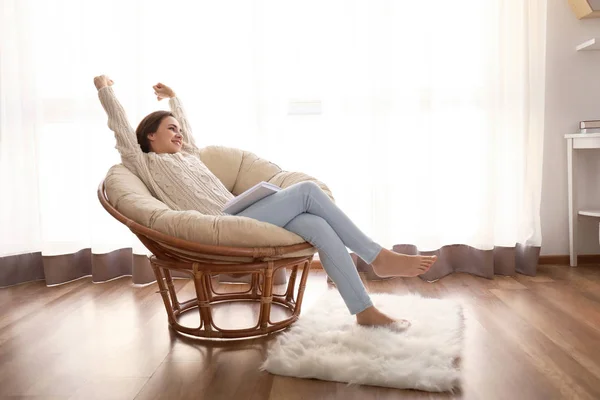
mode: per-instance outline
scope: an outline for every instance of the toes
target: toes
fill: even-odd
[[[437,256],[422,256],[420,263],[420,265],[431,266],[436,262],[437,258]]]
[[[405,319],[399,319],[401,320],[397,320],[396,323],[397,324],[402,327],[407,328],[411,326],[411,322]]]
[[[400,320],[402,321],[397,321],[392,324],[386,326],[390,329],[395,332],[401,333],[405,331],[411,326],[411,322],[404,320]]]

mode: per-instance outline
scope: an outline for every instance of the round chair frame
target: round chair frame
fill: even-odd
[[[250,338],[279,331],[289,326],[298,319],[313,255],[279,259],[277,257],[313,248],[308,242],[289,246],[244,248],[207,245],[176,238],[146,227],[124,216],[109,203],[103,180],[98,187],[98,197],[103,207],[115,218],[128,227],[153,254],[149,258],[167,314],[169,324],[175,331],[200,338],[222,339],[233,339]],[[225,329],[216,325],[213,318],[213,305],[223,303],[248,302],[260,302],[260,309],[256,326],[240,329]],[[221,293],[215,290],[211,279],[214,274],[252,273],[250,288],[244,291]],[[191,277],[194,283],[196,298],[181,302],[178,298],[173,281],[173,270]],[[273,293],[273,275],[279,268],[290,268],[291,272],[285,293],[279,294]],[[197,327],[185,326],[179,323],[179,315],[198,308],[201,324]],[[288,318],[275,322],[271,321],[271,310],[274,303],[288,310],[291,314]],[[245,257],[252,260],[248,262],[230,262],[210,259],[205,256]],[[297,291],[295,290],[299,269],[302,269]]]

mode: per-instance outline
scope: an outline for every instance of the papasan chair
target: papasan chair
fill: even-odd
[[[111,167],[98,189],[98,197],[103,206],[110,214],[129,228],[151,252],[150,260],[167,313],[169,325],[178,332],[202,338],[248,338],[263,335],[284,329],[298,319],[311,262],[316,249],[297,235],[277,226],[244,217],[203,215],[197,211],[175,211],[153,197],[143,182],[121,164]],[[250,152],[219,146],[210,146],[200,150],[200,158],[234,195],[238,195],[263,180],[285,188],[302,181],[314,181],[333,199],[328,187],[311,176],[297,172],[288,172]],[[225,329],[216,325],[213,318],[213,306],[219,302],[260,301],[257,325],[241,329]],[[218,273],[220,277],[244,274],[251,287],[244,291],[222,293],[214,290],[213,279]],[[196,297],[186,301],[179,301],[173,282],[173,273],[187,275],[194,280]],[[180,324],[180,314],[199,309],[200,325],[191,327]],[[291,315],[284,320],[273,322],[270,317],[272,305],[286,308]],[[291,269],[285,292],[273,294],[273,283],[286,283],[286,269]]]

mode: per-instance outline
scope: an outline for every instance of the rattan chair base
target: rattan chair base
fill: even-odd
[[[299,318],[303,296],[312,260],[312,256],[272,261],[259,261],[249,264],[225,264],[185,263],[161,260],[152,255],[150,259],[165,307],[170,327],[176,331],[184,334],[207,339],[237,339],[252,338],[279,331],[286,328]],[[257,325],[241,329],[226,329],[216,325],[213,318],[213,306],[217,304],[243,302],[260,302],[260,308]],[[221,293],[215,290],[212,280],[214,274],[235,272],[251,273],[252,279],[249,289],[238,292]],[[194,282],[196,297],[180,303],[174,286],[171,271],[179,271],[190,275]],[[291,268],[291,273],[284,293],[273,294],[273,273],[280,268]],[[200,325],[196,327],[185,326],[179,323],[179,317],[184,313],[198,310],[200,317]],[[271,319],[271,310],[274,304],[289,310],[290,317],[274,323]],[[297,290],[295,291],[299,270],[301,274]],[[240,269],[236,271],[236,265]],[[252,270],[247,269],[251,266]]]

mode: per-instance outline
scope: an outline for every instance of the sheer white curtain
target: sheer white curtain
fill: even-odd
[[[285,0],[191,1],[153,1],[1,0],[0,129],[0,255],[40,250],[51,256],[90,247],[100,253],[132,245],[132,236],[102,210],[95,196],[96,186],[110,166],[120,161],[92,82],[93,75],[106,74],[115,80],[115,89],[134,126],[147,113],[168,106],[154,99],[151,86],[159,80],[173,87],[186,104],[199,145],[219,144],[247,149],[290,170],[303,170],[330,184],[339,204],[365,231],[384,244],[411,243],[426,251],[457,242],[483,249],[520,243],[541,245],[539,214],[544,86],[545,0],[386,1],[382,0],[290,1]],[[293,115],[288,112],[293,101],[320,101],[322,113],[317,115]]]

